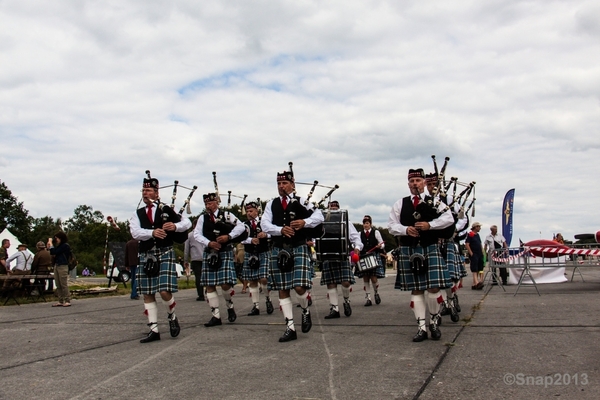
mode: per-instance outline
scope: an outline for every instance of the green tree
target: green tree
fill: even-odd
[[[66,228],[70,231],[82,232],[88,224],[97,223],[101,223],[104,219],[102,212],[98,211],[94,211],[92,206],[84,205],[79,205],[74,211],[74,216],[66,220],[65,223]]]
[[[27,238],[29,232],[30,232],[33,221],[32,217],[28,215],[28,210],[24,209],[23,202],[18,202],[17,198],[13,195],[4,182],[0,182],[0,232],[6,228],[23,241]]]
[[[45,244],[49,237],[51,237],[59,231],[62,224],[60,218],[55,220],[50,216],[44,216],[46,217],[37,218],[33,219],[32,227],[31,231],[27,234],[27,243],[32,250],[38,241],[43,241]]]

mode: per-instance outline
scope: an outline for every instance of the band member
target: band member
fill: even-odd
[[[173,237],[175,232],[186,232],[191,226],[191,221],[186,217],[182,215],[179,222],[166,221],[159,202],[159,183],[157,179],[148,177],[143,180],[142,199],[146,207],[139,208],[135,214],[130,218],[130,231],[133,238],[139,241],[139,256],[140,264],[137,270],[138,292],[143,295],[145,311],[148,319],[150,330],[146,338],[139,341],[145,343],[160,340],[160,334],[158,330],[158,313],[155,295],[157,291],[167,308],[170,333],[171,337],[177,337],[181,331],[175,311],[176,304],[173,293],[177,292],[177,276],[174,251],[173,250]],[[151,269],[152,265],[156,265],[157,269]]]
[[[456,223],[459,221],[458,212],[460,208],[459,204],[455,204],[450,210],[454,219],[454,229],[448,229],[446,237],[441,238],[439,242],[441,251],[444,257],[452,284],[452,288],[448,288],[441,292],[444,301],[441,307],[440,315],[450,315],[453,322],[458,322],[460,309],[458,305],[458,298],[455,293],[460,287],[460,280],[467,275],[463,262],[457,262],[457,248],[454,239],[456,231]],[[437,173],[431,173],[426,175],[426,185],[429,193],[434,193],[435,187],[438,186],[439,179]],[[453,200],[451,195],[440,194],[438,198],[446,205],[451,204]],[[466,215],[461,219],[468,219]]]
[[[197,293],[196,301],[205,301],[204,288],[201,283],[202,265],[204,250],[204,245],[200,243],[195,239],[193,230],[188,235],[188,239],[185,243],[184,248],[184,265],[186,273],[189,277],[190,267],[194,274],[195,285]],[[196,228],[198,220],[193,221],[193,228]]]
[[[390,213],[388,224],[389,232],[399,238],[400,246],[395,252],[398,259],[398,268],[395,286],[396,289],[411,291],[411,306],[418,324],[418,332],[413,338],[413,342],[420,342],[428,338],[425,319],[427,308],[429,308],[429,328],[432,340],[439,340],[442,336],[437,324],[439,318],[440,304],[444,301],[439,291],[452,286],[448,271],[439,250],[438,241],[442,229],[451,226],[454,220],[449,210],[444,211],[445,203],[437,204],[436,198],[432,198],[425,187],[425,177],[422,169],[410,169],[408,173],[408,185],[411,195],[399,200],[394,204]],[[423,294],[427,291],[427,297]]]
[[[231,297],[235,293],[232,289],[237,282],[233,258],[233,249],[232,240],[245,233],[245,228],[232,213],[219,210],[219,196],[215,193],[210,193],[203,196],[205,205],[205,212],[200,216],[194,232],[194,238],[205,246],[201,279],[201,283],[206,289],[206,297],[210,306],[212,315],[211,319],[203,325],[210,327],[222,324],[219,309],[219,300],[216,286],[221,286],[224,299],[227,305],[228,317],[228,322],[234,322],[237,318]]]
[[[330,260],[324,261],[320,285],[327,285],[327,293],[330,304],[330,314],[324,317],[326,319],[340,318],[338,296],[337,285],[341,283],[344,303],[344,315],[349,317],[352,313],[349,297],[351,290],[351,286],[355,281],[350,263],[347,257],[336,261]],[[348,222],[349,238],[353,251],[358,255],[363,247],[360,237],[353,224]],[[339,201],[331,201],[329,204],[329,210],[339,210]]]
[[[323,216],[320,210],[311,210],[309,205],[304,205],[304,200],[294,195],[295,184],[292,171],[277,173],[277,184],[279,196],[267,203],[261,222],[261,227],[264,232],[271,235],[273,240],[273,246],[270,263],[271,289],[279,291],[279,303],[286,321],[286,330],[278,341],[285,342],[298,339],[294,325],[292,301],[290,297],[290,292],[293,287],[297,295],[302,312],[302,332],[306,333],[310,331],[312,324],[308,301],[308,294],[307,289],[311,289],[310,254],[306,241],[314,236],[309,228],[315,228],[323,222]]]
[[[242,279],[249,281],[249,289],[251,297],[253,303],[253,307],[248,316],[260,315],[259,303],[260,289],[265,293],[266,299],[266,309],[268,314],[272,314],[274,310],[270,297],[270,292],[268,287],[269,267],[269,259],[270,253],[268,240],[270,235],[262,231],[258,214],[259,203],[252,201],[245,205],[247,220],[245,223],[249,233],[248,238],[241,242],[244,246],[245,253],[244,260],[244,265],[242,273]]]
[[[363,245],[361,256],[371,252],[385,251],[385,244],[379,231],[372,229],[372,218],[368,215],[363,216],[363,229],[360,234],[361,241]],[[372,306],[371,291],[371,284],[374,292],[375,303],[380,305],[381,299],[378,290],[378,278],[385,278],[385,267],[383,264],[379,264],[376,269],[358,272],[356,274],[358,278],[363,278],[364,284],[365,297],[366,301],[364,306]],[[379,258],[378,256],[378,261],[383,261]]]

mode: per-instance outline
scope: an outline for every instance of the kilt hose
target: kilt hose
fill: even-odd
[[[401,246],[399,257],[395,284],[395,288],[406,291],[419,290],[423,291],[428,289],[437,288],[443,289],[452,287],[452,282],[445,261],[440,252],[437,242],[424,248],[419,245],[413,248],[409,246]],[[417,275],[412,272],[409,259],[412,253],[423,254],[428,262],[428,272]]]
[[[269,268],[270,279],[269,282],[269,290],[288,290],[297,287],[304,287],[310,289],[312,286],[312,281],[310,251],[307,245],[303,245],[292,248],[291,252],[294,259],[294,269],[288,273],[280,271],[277,264],[277,258],[280,248],[274,247],[271,252]]]
[[[226,284],[233,286],[237,283],[237,278],[234,265],[234,259],[233,250],[229,250],[227,251],[219,252],[220,266],[218,270],[212,271],[208,265],[208,259],[209,251],[205,251],[203,257],[203,265],[202,274],[200,279],[202,286],[218,286]]]
[[[139,294],[153,294],[164,291],[174,293],[178,291],[176,266],[175,265],[175,255],[172,247],[154,248],[147,252],[139,253],[140,264],[137,269],[136,275]],[[155,257],[160,266],[159,275],[156,277],[148,277],[145,273],[143,267],[147,259],[151,255]]]

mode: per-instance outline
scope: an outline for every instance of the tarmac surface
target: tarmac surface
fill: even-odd
[[[448,316],[443,317],[442,340],[412,343],[417,326],[409,304],[411,294],[394,289],[395,272],[388,269],[388,277],[380,280],[381,304],[365,308],[362,284],[355,285],[351,296],[353,315],[324,321],[329,309],[325,288],[316,277],[312,295],[312,329],[307,335],[300,332],[300,308],[294,308],[298,340],[286,343],[277,342],[286,327],[274,295],[275,312],[267,316],[261,294],[261,315],[250,317],[251,301],[238,284],[233,298],[238,317],[234,323],[226,322],[226,309],[221,296],[222,326],[206,328],[202,325],[211,318],[208,303],[196,301],[195,289],[180,290],[176,295],[176,310],[182,329],[178,338],[170,338],[165,305],[159,303],[159,324],[162,340],[146,344],[138,343],[148,332],[142,301],[123,296],[74,300],[70,308],[51,308],[52,302],[0,307],[0,334],[2,338],[0,365],[0,399],[240,399],[493,399],[600,398],[600,332],[599,313],[600,269],[582,268],[585,283],[577,275],[574,282],[539,285],[540,297],[532,286],[521,287],[514,297],[516,286],[488,287],[490,292],[471,290],[471,277],[465,278],[464,287],[458,293],[462,310],[459,322],[453,324]]]

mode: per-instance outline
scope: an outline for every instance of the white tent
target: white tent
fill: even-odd
[[[18,244],[22,243],[18,239],[15,235],[13,235],[7,228],[0,232],[0,243],[5,239],[9,239],[10,243],[9,252],[9,254],[13,253],[10,250],[16,251]]]

